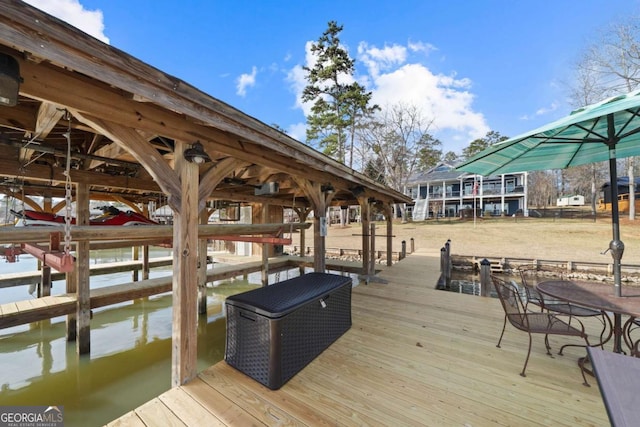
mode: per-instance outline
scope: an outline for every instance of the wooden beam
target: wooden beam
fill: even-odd
[[[230,241],[243,242],[248,242],[266,244],[289,245],[293,242],[291,238],[276,237],[262,236],[245,236],[231,235],[229,236],[215,236],[214,240]]]
[[[136,239],[147,240],[167,239],[173,237],[173,226],[167,225],[151,225],[130,227],[116,226],[71,226],[72,241],[96,241],[128,239],[129,243]],[[298,230],[302,228],[308,228],[310,224],[291,223],[287,224],[280,223],[276,224],[220,224],[198,225],[198,238],[214,238],[217,236],[238,235],[275,234],[284,229]],[[3,227],[0,231],[0,244],[9,243],[31,243],[48,242],[50,233],[55,232],[64,232],[63,227],[52,226],[50,227]],[[125,229],[126,236],[122,236]]]
[[[344,188],[359,184],[371,188],[380,200],[395,199],[410,202],[410,198],[377,183],[337,162],[330,161],[313,150],[263,124],[258,127],[271,136],[248,129],[249,124],[257,125],[257,121],[234,110],[235,119],[243,121],[231,125],[224,119],[220,122],[220,111],[213,107],[220,101],[207,97],[201,100],[204,104],[180,110],[177,106],[160,109],[156,103],[140,103],[124,96],[121,92],[100,83],[78,78],[72,74],[43,63],[38,64],[18,58],[22,74],[28,76],[21,86],[21,93],[34,99],[51,100],[72,110],[93,116],[108,117],[111,122],[144,131],[150,134],[162,135],[177,140],[191,141],[200,140],[206,149],[222,153],[250,163],[258,163],[292,175],[309,178],[322,182],[329,180]],[[144,89],[137,75],[135,90]],[[191,119],[185,120],[185,116],[173,111],[189,112]],[[74,87],[75,91],[69,91],[68,87]],[[0,36],[3,27],[0,21]],[[91,97],[83,96],[91,92]],[[221,109],[228,111],[228,106]],[[172,89],[171,94],[177,93]]]
[[[244,163],[236,159],[230,157],[221,160],[212,167],[207,170],[203,175],[200,181],[198,199],[198,206],[200,210],[204,209],[207,200],[218,184],[235,169]]]
[[[147,180],[129,177],[112,176],[107,174],[75,169],[70,170],[71,180],[75,183],[86,183],[95,187],[125,190],[130,190],[160,192],[161,190],[157,183],[149,179]],[[63,183],[66,178],[63,174],[65,169],[46,165],[40,165],[32,163],[24,168],[17,160],[0,157],[0,176],[13,177],[27,177],[31,180],[36,180],[48,183]]]
[[[37,114],[36,125],[34,139],[45,139],[61,118],[65,113],[64,109],[60,108],[56,105],[48,102],[42,102]],[[29,162],[34,151],[34,150],[27,146],[20,149],[19,156],[19,160],[21,164],[25,164]]]
[[[144,166],[147,171],[161,187],[163,191],[168,197],[168,202],[171,207],[175,209],[179,208],[181,195],[180,181],[174,170],[169,166],[165,160],[151,144],[137,132],[134,129],[84,114],[74,110],[73,114],[76,118],[105,135],[131,153],[138,162]]]
[[[308,180],[294,177],[295,181],[303,191],[307,197],[311,202],[314,213],[314,270],[318,272],[324,272],[326,266],[325,251],[326,247],[325,238],[325,234],[327,225],[326,212],[328,205],[333,197],[333,193],[326,193],[322,192],[322,184]]]

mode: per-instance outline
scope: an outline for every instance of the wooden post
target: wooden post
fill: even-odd
[[[38,297],[51,296],[51,287],[52,283],[51,276],[51,267],[43,264],[41,271],[41,280],[40,284],[38,288]]]
[[[362,259],[363,261],[362,274],[367,275],[369,270],[368,265],[370,254],[370,247],[369,230],[371,222],[370,221],[370,206],[368,200],[368,196],[364,195],[358,197],[358,201],[360,205],[361,211],[362,244]]]
[[[268,244],[264,243],[262,245],[262,263],[261,276],[262,286],[264,287],[268,286],[269,265],[268,248]]]
[[[399,257],[400,259],[404,259],[406,256],[406,240],[402,240],[401,245],[401,252]]]
[[[131,251],[132,249],[132,260],[135,261],[139,260],[139,247],[137,246],[132,246]],[[132,281],[135,282],[139,280],[139,272],[137,268],[137,267],[132,270]]]
[[[387,230],[387,235],[386,239],[387,245],[386,249],[387,253],[387,266],[392,266],[393,262],[392,263],[393,251],[393,242],[392,238],[393,234],[393,211],[390,203],[385,203],[385,211],[387,222],[386,220]]]
[[[440,251],[440,277],[438,281],[438,286],[437,284],[438,289],[450,289],[447,285],[446,277],[447,277],[446,271],[447,267],[446,254],[446,248],[442,247]]]
[[[91,317],[90,302],[90,241],[78,241],[76,244],[76,263],[75,272],[77,276],[78,285],[77,290],[77,337],[76,348],[78,354],[88,354],[91,348],[90,339],[90,321]],[[76,186],[76,224],[82,226],[88,226],[90,221],[89,206],[89,186],[83,183]]]
[[[443,271],[446,289],[450,289],[451,283],[451,272],[452,266],[450,254],[450,240],[447,240],[444,247],[444,269]]]
[[[370,254],[369,273],[368,273],[371,278],[375,275],[375,223],[371,223],[370,228],[370,233],[371,237],[370,239],[371,243]]]
[[[324,272],[326,267],[325,253],[326,251],[326,240],[325,240],[327,229],[327,221],[325,209],[321,210],[323,211],[314,214],[314,271],[319,272]]]
[[[77,313],[74,313],[67,315],[66,322],[66,338],[68,342],[76,341],[77,335]],[[77,265],[76,263],[76,268],[71,272],[65,273],[66,293],[72,294],[77,292]]]
[[[411,238],[410,239],[410,253],[414,253],[415,251],[415,241],[413,237]]]
[[[173,260],[173,279],[172,286],[173,290],[172,331],[172,367],[171,386],[175,387],[184,384],[197,376],[197,284],[198,204],[199,172],[197,164],[188,162],[184,159],[185,144],[177,141],[175,151],[176,162],[175,167],[180,176],[180,211],[174,213],[173,240],[174,251]]]
[[[149,278],[150,265],[149,264],[149,246],[145,244],[142,248],[143,253],[142,266],[142,279],[144,280],[148,280]]]
[[[306,256],[306,248],[305,244],[306,232],[306,228],[302,227],[299,229],[300,237],[299,242],[300,248],[299,256],[302,257]],[[299,224],[304,224],[307,220],[310,209],[306,207],[304,208],[294,208],[294,210],[297,214],[299,219]]]
[[[198,314],[207,314],[207,289],[206,285],[207,269],[207,238],[198,239],[198,258],[197,269],[198,291]],[[208,222],[208,211],[205,207],[200,214],[200,224],[206,225]]]
[[[491,277],[491,264],[489,260],[485,258],[480,263],[481,267],[480,268],[480,278],[481,296],[485,297],[489,296],[492,284]]]

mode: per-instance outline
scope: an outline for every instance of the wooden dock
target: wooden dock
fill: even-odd
[[[584,387],[576,361],[587,352],[577,348],[567,348],[564,356],[546,356],[542,337],[534,337],[534,346],[525,379],[519,375],[526,353],[527,335],[508,326],[501,348],[495,348],[504,316],[498,300],[435,290],[434,286],[439,273],[439,259],[417,252],[379,274],[388,284],[372,283],[354,288],[352,305],[353,327],[278,391],[271,391],[222,361],[200,373],[197,378],[182,386],[174,388],[112,422],[109,426],[200,425],[236,426],[240,425],[359,426],[432,426],[436,425],[481,426],[492,425],[515,426],[602,426],[610,424],[594,377],[589,379],[592,387]],[[552,336],[551,344],[556,350],[570,338]],[[598,324],[593,324],[592,330],[599,331]]]
[[[76,311],[77,299],[75,294],[63,294],[0,304],[0,329],[71,314]],[[172,276],[163,277],[107,286],[90,290],[90,308],[92,309],[134,300],[172,291]],[[246,261],[248,257],[235,258],[244,262],[231,265],[219,266],[207,270],[207,283],[242,276],[261,271],[264,267],[261,259]],[[309,267],[313,265],[313,259],[306,257],[282,257],[269,259],[269,273],[300,267]],[[127,271],[138,266],[138,261],[95,265],[95,274],[118,271]],[[361,267],[359,263],[337,260],[327,260],[327,269],[357,273],[361,271]],[[18,273],[16,281],[25,282],[38,277],[37,273]],[[0,278],[0,288],[11,283],[11,275]],[[171,259],[157,259],[154,265],[171,265]]]

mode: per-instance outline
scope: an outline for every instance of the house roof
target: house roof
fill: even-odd
[[[471,179],[479,175],[463,172],[456,170],[454,165],[442,162],[425,172],[419,172],[413,175],[408,181],[408,185],[415,185],[425,183],[448,181],[458,180],[466,178],[470,178]],[[497,178],[500,176],[494,175],[495,176],[483,177],[484,180]]]

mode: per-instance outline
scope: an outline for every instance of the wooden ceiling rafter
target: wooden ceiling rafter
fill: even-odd
[[[335,203],[350,204],[356,200],[348,189],[359,184],[369,188],[378,200],[402,200],[404,196],[373,181],[209,95],[126,54],[102,43],[57,20],[30,7],[17,7],[17,2],[0,3],[0,13],[5,19],[0,24],[0,37],[5,43],[0,49],[18,59],[24,80],[20,88],[21,99],[17,109],[0,108],[8,117],[0,117],[0,126],[13,124],[14,129],[31,127],[35,131],[39,122],[34,118],[37,111],[54,107],[73,111],[75,116],[83,118],[80,124],[72,123],[72,127],[87,133],[75,136],[83,152],[121,160],[134,161],[144,166],[138,170],[133,181],[126,177],[119,181],[115,177],[117,165],[99,168],[88,183],[92,191],[111,188],[124,192],[160,191],[178,198],[177,185],[180,181],[163,172],[173,171],[173,146],[175,141],[191,142],[200,141],[209,155],[215,160],[231,157],[245,164],[246,170],[233,169],[248,182],[244,187],[233,188],[220,184],[215,189],[214,194],[248,202],[263,201],[284,206],[290,205],[290,200],[297,198],[299,204],[308,203],[307,197],[292,178],[303,178],[318,183],[331,183],[337,191],[330,197]],[[255,196],[253,187],[271,181],[279,182],[280,191],[277,195]],[[80,161],[86,172],[101,165],[101,160]],[[120,135],[115,141],[113,132],[142,134],[132,142]],[[58,165],[50,165],[50,183],[59,175]],[[37,167],[36,179],[43,180],[45,170]],[[60,124],[54,135],[60,145]],[[34,31],[34,21],[44,32]],[[104,125],[113,127],[105,133]],[[146,161],[149,153],[154,160]],[[206,165],[199,170],[206,173]],[[111,143],[112,149],[103,148]]]
[[[198,198],[198,205],[200,210],[202,210],[206,204],[207,199],[209,198],[216,187],[226,176],[238,167],[242,165],[243,162],[233,158],[229,157],[218,162],[212,167],[207,170],[200,178],[200,182]]]
[[[103,114],[122,124],[168,136],[174,139],[187,140],[200,140],[208,153],[216,151],[253,163],[257,163],[304,177],[306,176],[319,181],[327,181],[331,175],[334,180],[343,181],[341,186],[346,188],[354,182],[340,177],[351,175],[352,170],[332,167],[316,159],[310,164],[305,163],[306,158],[296,154],[294,150],[289,149],[288,152],[294,153],[289,157],[273,151],[266,155],[264,146],[239,139],[238,137],[210,126],[198,125],[181,115],[160,109],[156,105],[148,103],[141,105],[104,88],[90,86],[81,79],[77,80],[67,72],[53,69],[46,72],[54,74],[53,81],[58,83],[60,87],[56,88],[52,83],[45,85],[38,84],[45,76],[23,83],[24,93],[38,99],[44,99],[52,97],[62,97],[61,102],[80,110]],[[86,90],[91,89],[95,96],[89,98],[76,96],[70,93],[62,91],[63,86],[80,85],[78,92],[83,93],[82,84],[87,84]],[[42,75],[42,70],[28,70],[31,75]],[[390,190],[383,188],[376,191],[383,193]]]
[[[150,145],[140,134],[133,129],[105,121],[98,118],[84,115],[74,110],[73,115],[81,121],[89,125],[103,134],[108,136],[111,140],[122,146],[134,156],[138,162],[142,164],[160,186],[165,194],[169,195],[168,200],[169,205],[175,210],[179,210],[181,193],[180,181],[175,171],[167,164],[162,156],[154,149]]]

